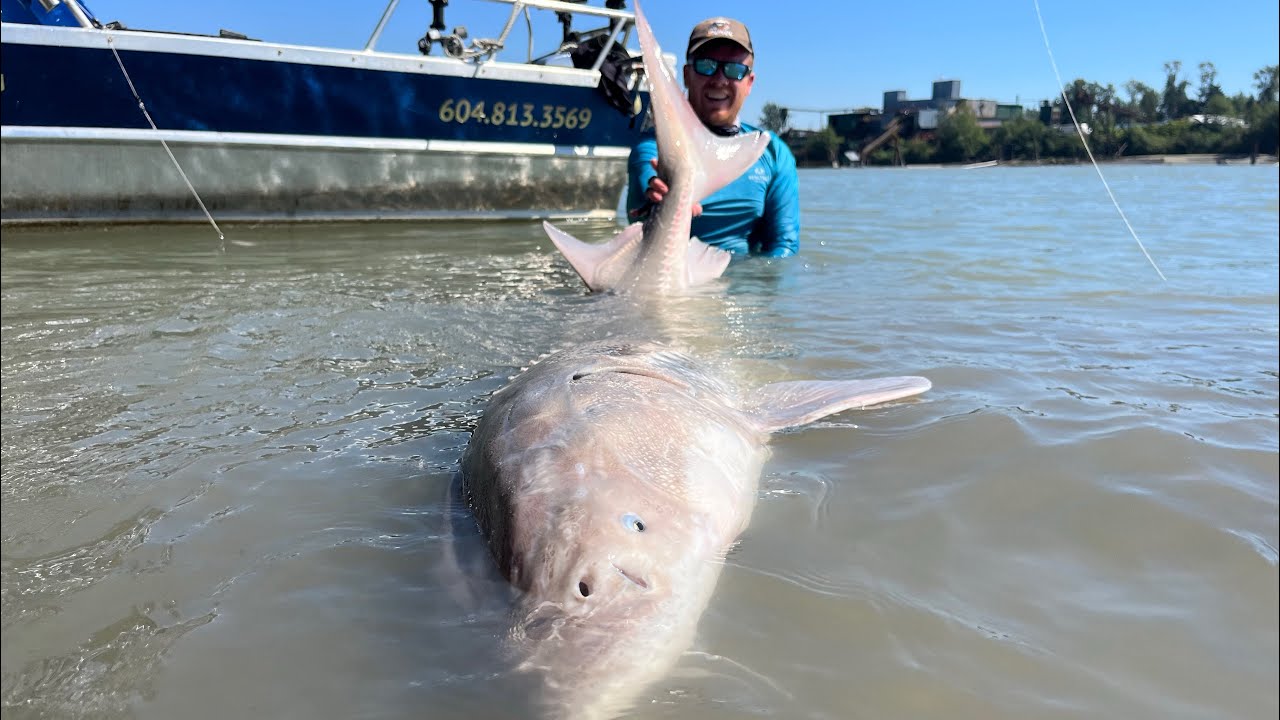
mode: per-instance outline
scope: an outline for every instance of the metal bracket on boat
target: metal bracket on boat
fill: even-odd
[[[472,42],[472,47],[468,49],[465,42],[468,36],[465,26],[456,26],[450,34],[445,34],[444,8],[448,5],[448,0],[429,0],[433,9],[433,20],[427,32],[418,42],[419,51],[424,55],[430,55],[433,46],[439,44],[446,56],[461,59],[487,59],[503,47],[501,40],[478,39]],[[399,4],[399,0],[390,0],[372,34],[364,47],[364,51],[369,52],[374,50],[377,42],[390,18]],[[503,40],[508,32],[504,29]],[[508,30],[512,22],[508,22]]]
[[[423,54],[429,54],[435,45],[439,45],[446,56],[471,61],[482,61],[493,59],[499,51],[505,48],[507,40],[518,18],[523,15],[529,30],[529,42],[531,50],[534,43],[529,8],[555,11],[564,27],[562,42],[556,50],[545,56],[535,59],[530,55],[529,63],[544,64],[548,58],[569,53],[584,41],[598,35],[607,34],[609,38],[592,69],[597,71],[615,42],[625,47],[634,21],[633,14],[624,10],[625,0],[606,0],[605,7],[592,7],[579,4],[585,0],[489,0],[512,5],[512,10],[500,34],[496,39],[476,38],[467,43],[468,35],[464,27],[455,27],[451,33],[445,34],[444,10],[449,0],[429,0],[433,9],[433,20],[426,34],[419,40],[418,47]],[[585,15],[608,18],[609,24],[595,30],[583,32],[572,32],[570,25],[572,15]],[[370,51],[386,20],[399,0],[391,0],[377,29],[365,49]]]
[[[606,0],[604,8],[580,6],[586,0],[492,0],[513,3],[515,13],[523,8],[527,19],[527,7],[554,10],[563,27],[561,43],[555,50],[528,62],[535,64],[545,64],[553,58],[567,55],[574,67],[600,72],[600,80],[598,89],[610,104],[624,114],[633,117],[639,114],[641,107],[638,91],[638,78],[643,72],[643,62],[637,57],[633,57],[626,47],[634,21],[634,15],[625,10],[625,0]],[[573,13],[606,18],[609,23],[593,30],[573,31],[571,23]],[[534,43],[530,32],[530,47]]]
[[[477,38],[467,45],[468,31],[460,25],[447,34],[444,14],[450,0],[429,0],[433,10],[432,23],[418,43],[419,52],[428,56],[438,44],[445,56],[472,62],[483,62],[494,58],[503,47],[518,18],[523,15],[529,30],[530,64],[545,64],[553,57],[568,56],[574,67],[595,71],[600,74],[599,90],[613,107],[633,118],[640,113],[639,77],[643,72],[642,63],[626,50],[635,15],[625,10],[625,0],[605,0],[605,7],[586,6],[584,0],[491,0],[512,5],[512,9],[506,23],[497,39]],[[563,28],[561,41],[555,50],[536,59],[532,56],[533,34],[529,8],[554,11]],[[400,0],[390,0],[365,48],[366,53],[372,50]],[[592,30],[572,31],[572,19],[575,14],[605,18],[608,24]]]
[[[430,0],[433,10],[433,20],[427,32],[418,42],[419,51],[424,55],[430,55],[433,46],[438,44],[446,56],[466,60],[482,61],[490,58],[504,47],[506,37],[514,23],[514,17],[519,11],[518,7],[498,40],[479,38],[472,41],[471,46],[467,47],[468,32],[464,26],[456,26],[450,34],[445,34],[444,9],[448,4],[448,0]]]

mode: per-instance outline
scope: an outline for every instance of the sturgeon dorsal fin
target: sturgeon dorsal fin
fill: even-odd
[[[905,376],[863,380],[841,381],[796,381],[775,383],[759,388],[750,400],[748,411],[757,421],[763,431],[772,432],[813,422],[823,417],[848,409],[861,408],[922,393],[931,387],[930,381],[923,377]]]
[[[598,291],[616,286],[621,280],[625,272],[634,262],[639,252],[644,223],[635,223],[628,226],[607,242],[598,244],[585,243],[544,221],[543,226],[546,233],[591,291]]]

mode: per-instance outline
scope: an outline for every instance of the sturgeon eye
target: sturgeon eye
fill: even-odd
[[[636,532],[644,532],[646,527],[643,521],[635,513],[626,513],[620,518],[625,527]]]

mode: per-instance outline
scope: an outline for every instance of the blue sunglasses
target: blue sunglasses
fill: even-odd
[[[721,70],[727,79],[737,81],[741,80],[751,72],[751,66],[739,62],[719,61],[709,58],[696,58],[690,63],[695,73],[708,77],[714,76],[717,70]]]

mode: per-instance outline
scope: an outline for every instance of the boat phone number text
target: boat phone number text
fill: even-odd
[[[508,103],[500,101],[489,104],[482,100],[473,102],[465,98],[450,98],[441,103],[437,114],[441,122],[472,123],[518,127],[533,127],[541,129],[585,129],[592,120],[592,112],[590,108],[569,107],[557,105],[544,105],[538,106],[533,103]]]

